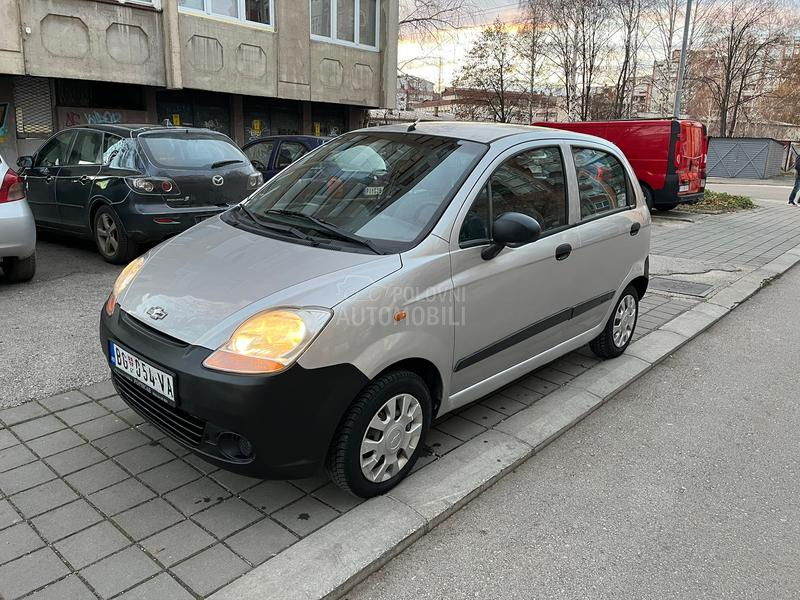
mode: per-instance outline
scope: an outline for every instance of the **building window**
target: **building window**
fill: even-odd
[[[273,0],[179,0],[179,6],[184,9],[202,12],[210,15],[229,19],[233,19],[272,26]]]
[[[378,0],[310,0],[310,26],[312,38],[322,40],[363,47],[378,48],[379,15]]]

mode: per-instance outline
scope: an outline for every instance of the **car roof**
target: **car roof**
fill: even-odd
[[[179,131],[183,132],[187,131],[198,132],[221,135],[226,135],[207,128],[199,128],[187,126],[167,126],[159,124],[87,124],[85,125],[79,125],[67,128],[65,129],[90,129],[107,132],[126,137],[128,136],[135,137],[143,133],[149,133],[155,131]]]
[[[488,144],[507,137],[525,135],[528,140],[557,138],[565,139],[608,142],[594,136],[550,128],[512,124],[450,121],[438,121],[434,122],[418,122],[411,131],[416,134],[441,136]],[[404,133],[409,131],[410,123],[364,128],[356,131],[363,133],[382,132]]]
[[[260,142],[269,141],[307,141],[318,142],[321,144],[334,138],[329,137],[297,134],[291,134],[287,135],[275,135],[259,137],[250,140],[244,145],[249,145]]]

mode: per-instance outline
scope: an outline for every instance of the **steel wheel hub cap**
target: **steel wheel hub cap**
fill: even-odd
[[[637,310],[636,301],[632,295],[626,295],[621,299],[614,316],[612,335],[615,345],[619,348],[623,347],[629,340],[633,332],[636,320]]]
[[[419,442],[422,430],[423,418],[422,410],[418,400],[410,394],[399,394],[387,401],[372,418],[363,437],[360,452],[361,469],[364,476],[371,482],[378,483],[386,481],[397,475],[409,461]]]

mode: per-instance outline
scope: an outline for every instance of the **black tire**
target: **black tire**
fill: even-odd
[[[36,270],[36,252],[31,256],[23,259],[17,258],[7,258],[3,260],[3,270],[6,280],[11,283],[16,283],[25,282],[31,280],[35,274]]]
[[[651,189],[645,184],[640,184],[644,195],[645,202],[649,210],[652,212],[654,208],[653,194]]]
[[[327,457],[327,470],[333,482],[349,493],[364,498],[368,498],[384,493],[399,483],[412,469],[423,447],[432,418],[432,401],[430,392],[423,379],[409,370],[390,371],[378,377],[363,390],[349,408],[336,432]],[[383,413],[384,405],[400,394],[407,394],[416,399],[421,409],[421,425],[419,438],[410,456],[403,455],[404,464],[388,479],[378,482],[368,479],[362,471],[361,462],[362,457],[361,446],[367,434],[382,433],[383,439],[413,425],[404,425],[398,421],[392,430],[381,432],[370,427],[371,421]],[[382,464],[377,460],[376,465]]]
[[[628,285],[620,296],[608,321],[601,334],[596,338],[590,342],[589,346],[593,353],[601,358],[610,359],[620,356],[625,350],[631,342],[638,319],[639,299],[638,292],[634,286]],[[628,322],[631,326],[626,336],[624,335],[620,336],[619,341],[615,340],[614,335],[614,329],[617,322],[621,320],[619,313],[621,306],[631,296],[633,300],[634,313],[632,323]]]
[[[671,203],[667,204],[661,204],[655,207],[659,211],[666,212],[671,210],[677,207],[679,203]]]
[[[107,206],[102,206],[97,211],[93,220],[93,237],[99,253],[108,262],[114,264],[126,264],[135,258],[139,253],[138,245],[129,238],[118,216],[113,209]]]

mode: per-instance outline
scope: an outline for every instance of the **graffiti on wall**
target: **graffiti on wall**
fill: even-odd
[[[8,103],[0,103],[0,143],[4,142],[8,134],[8,129],[6,123],[7,116],[10,111]]]
[[[80,125],[114,124],[127,123],[139,123],[147,121],[146,114],[142,111],[133,111],[106,109],[87,109],[59,107],[58,110],[60,123],[65,127]]]

